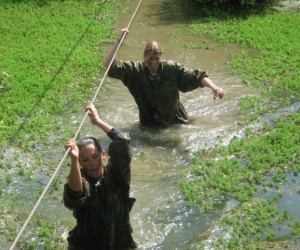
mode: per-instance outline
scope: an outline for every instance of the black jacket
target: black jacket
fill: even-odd
[[[107,134],[113,141],[109,146],[108,153],[110,157],[110,161],[106,168],[105,174],[101,181],[97,181],[87,177],[82,170],[83,191],[75,192],[70,189],[67,184],[64,187],[64,202],[65,206],[73,211],[73,214],[77,221],[75,228],[69,232],[68,243],[69,241],[69,249],[100,250],[118,250],[133,249],[137,247],[132,237],[132,230],[129,218],[129,213],[136,199],[129,197],[129,193],[131,173],[130,165],[131,159],[131,154],[129,146],[130,141],[123,132],[113,129]]]
[[[150,126],[158,124],[169,125],[174,123],[189,124],[188,115],[184,107],[180,101],[179,91],[184,93],[195,90],[200,87],[202,88],[201,79],[208,76],[205,71],[197,70],[192,70],[181,64],[171,61],[163,61],[161,62],[156,76],[151,75],[144,62],[123,61],[121,60],[115,59],[108,73],[108,76],[121,80],[128,89],[135,100],[139,110],[140,124]]]

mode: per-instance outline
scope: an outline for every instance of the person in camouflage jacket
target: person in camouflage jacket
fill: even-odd
[[[99,141],[93,137],[87,137],[77,142],[73,139],[68,140],[65,144],[66,149],[70,149],[69,154],[71,157],[71,167],[67,182],[64,186],[64,193],[63,197],[64,205],[72,211],[77,223],[75,227],[69,233],[68,241],[69,245],[68,250],[119,250],[136,249],[137,246],[132,237],[132,230],[129,218],[129,213],[136,199],[129,197],[130,182],[131,176],[131,169],[130,165],[131,161],[130,140],[127,135],[103,121],[99,116],[98,112],[93,104],[88,104],[86,107],[92,123],[103,130],[112,140],[109,146],[108,151],[109,159],[106,168],[103,161],[106,157],[106,151],[103,150]]]
[[[166,61],[161,59],[162,55],[162,50],[160,44],[155,41],[149,42],[144,49],[144,61],[124,61],[116,59],[112,60],[118,46],[124,33],[129,33],[128,29],[122,29],[122,36],[118,38],[113,47],[106,56],[104,63],[105,67],[110,67],[108,71],[108,76],[121,80],[128,89],[135,100],[139,110],[140,123],[147,126],[158,125],[163,125],[167,126],[176,123],[188,124],[189,122],[187,113],[179,98],[179,91],[184,92],[188,92],[198,88],[209,87],[213,92],[214,95],[222,99],[224,95],[224,90],[215,85],[209,78],[205,71],[197,70],[192,70],[179,63],[170,60]]]

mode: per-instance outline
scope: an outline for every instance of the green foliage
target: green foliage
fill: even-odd
[[[2,174],[0,195],[3,201],[0,206],[1,225],[0,229],[2,242],[9,242],[14,240],[29,207],[28,199],[32,202],[38,198],[42,190],[35,188],[27,192],[19,189],[18,181],[22,181],[22,187],[31,187],[31,181],[38,175],[48,174],[50,168],[54,167],[53,151],[59,142],[61,148],[62,139],[74,137],[74,129],[68,118],[74,112],[85,103],[92,94],[103,70],[102,63],[103,54],[106,49],[104,45],[110,46],[110,39],[115,37],[116,33],[115,25],[119,2],[114,1],[30,0],[1,0],[0,9],[0,99],[0,143],[2,147],[0,158],[0,169]],[[58,223],[45,221],[40,221],[32,226],[32,230],[27,235],[23,235],[17,246],[21,249],[65,249],[65,239],[61,238],[66,229],[60,229]],[[52,187],[52,194],[62,187],[62,180],[54,180]],[[9,160],[11,147],[10,142],[13,146],[13,157]]]
[[[60,250],[64,249],[64,239],[62,238],[58,223],[54,222],[50,222],[42,220],[38,220],[37,223],[37,230],[34,236],[32,236],[30,240],[26,241],[24,241],[20,244],[19,245],[24,249],[34,250],[39,248],[47,250]]]
[[[102,1],[43,1],[44,5],[39,1],[16,1],[19,3],[14,5],[11,1],[3,2],[0,6],[0,28],[1,32],[0,51],[0,95],[1,99],[0,108],[0,142],[10,139],[15,143],[18,141],[23,142],[19,138],[32,133],[37,141],[42,136],[46,140],[49,133],[55,133],[58,125],[58,115],[64,112],[65,107],[85,100],[91,93],[91,87],[99,77],[103,69],[99,59],[102,53],[102,48],[99,48],[99,41],[108,39],[115,33],[110,30],[115,21],[115,17],[107,18],[108,13],[116,12],[117,3],[106,3]]]
[[[227,249],[243,247],[253,244],[253,241],[270,240],[275,237],[275,233],[271,228],[277,220],[280,225],[291,218],[287,212],[279,214],[278,209],[274,204],[279,202],[280,196],[275,194],[272,202],[268,201],[262,200],[257,204],[250,203],[259,189],[267,190],[271,188],[274,190],[282,188],[283,183],[288,183],[288,174],[292,173],[296,176],[299,176],[300,170],[299,166],[300,152],[300,109],[297,113],[282,117],[274,124],[272,128],[263,126],[257,133],[248,133],[248,136],[244,138],[233,138],[228,146],[221,146],[213,150],[200,151],[197,156],[191,163],[189,170],[184,173],[185,178],[182,181],[182,189],[187,201],[189,205],[197,204],[202,211],[206,210],[216,206],[225,199],[233,198],[239,201],[241,205],[235,210],[231,212],[232,216],[224,217],[223,222],[233,228],[233,236],[228,242],[223,235],[214,247],[222,245]],[[295,222],[289,229],[291,234],[295,234],[299,224]],[[251,239],[249,243],[247,239]]]
[[[256,200],[250,203],[244,203],[239,207],[234,209],[228,214],[223,217],[221,221],[222,228],[230,228],[231,232],[231,237],[229,240],[225,240],[226,235],[221,235],[218,237],[223,239],[221,246],[231,250],[234,245],[234,249],[251,249],[255,244],[257,249],[264,249],[268,244],[270,248],[275,248],[278,243],[267,243],[267,241],[273,239],[276,234],[272,228],[277,227],[282,227],[285,222],[290,222],[291,218],[287,217],[285,212],[279,212],[276,208],[276,202],[269,200]],[[213,244],[217,247],[219,243]]]
[[[261,116],[268,112],[269,110],[268,105],[270,103],[266,103],[264,99],[263,99],[259,96],[248,96],[240,100],[239,110],[238,114],[244,116],[245,118],[243,123],[248,124],[256,120]]]
[[[241,113],[253,115],[249,118],[248,122],[255,120],[262,114],[273,110],[279,107],[286,106],[296,101],[299,101],[300,95],[300,76],[299,72],[300,64],[300,34],[299,29],[300,17],[299,13],[289,12],[274,12],[264,15],[253,15],[242,18],[231,15],[223,15],[223,18],[215,17],[209,17],[204,20],[197,20],[190,26],[189,30],[191,34],[213,37],[223,44],[236,43],[241,45],[241,51],[233,54],[229,62],[232,72],[242,78],[244,83],[261,88],[262,94],[258,97],[247,97],[241,103]],[[289,25],[287,29],[287,22]]]
[[[12,183],[13,179],[12,175],[11,174],[7,174],[6,177],[6,183],[8,184]]]
[[[9,75],[5,72],[1,72],[0,77],[0,97],[6,92],[8,92],[11,88],[9,84]]]

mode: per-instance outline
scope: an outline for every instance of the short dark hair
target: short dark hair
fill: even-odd
[[[152,41],[148,43],[147,44],[144,50],[144,56],[145,56],[150,53],[152,56],[155,55],[160,55],[158,56],[162,55],[162,50],[161,46],[158,42],[154,41]]]
[[[91,144],[95,145],[95,146],[98,150],[100,152],[102,151],[102,147],[99,139],[94,138],[96,137],[89,136],[91,137],[87,137],[82,139],[77,142],[77,147],[78,145],[79,150],[83,147],[88,145]]]

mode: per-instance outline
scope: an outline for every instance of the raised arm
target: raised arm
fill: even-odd
[[[65,143],[65,149],[70,148],[69,154],[71,158],[71,165],[70,172],[68,180],[68,185],[71,190],[76,191],[82,191],[83,188],[82,183],[82,178],[80,169],[79,156],[79,150],[76,143],[75,139],[72,138]],[[91,123],[102,129],[106,134],[110,131],[111,131],[113,127],[101,119],[98,112],[93,104],[88,104],[86,107],[86,112],[87,110],[91,121]]]
[[[82,189],[82,184],[80,168],[79,157],[79,150],[76,144],[76,142],[74,138],[72,138],[65,143],[65,149],[70,148],[69,154],[71,158],[71,165],[70,172],[68,180],[68,187],[74,191],[81,191]]]
[[[107,69],[110,63],[113,58],[114,54],[115,54],[120,42],[121,42],[122,37],[128,33],[129,33],[129,29],[127,28],[123,28],[121,31],[121,33],[119,37],[116,41],[111,49],[107,54],[104,61],[104,65]]]
[[[114,179],[122,188],[128,191],[130,183],[130,173],[131,151],[129,146],[130,142],[130,139],[128,135],[117,129],[112,127],[112,126],[102,120],[99,115],[97,110],[93,104],[87,104],[86,109],[89,113],[90,118],[92,123],[100,128],[110,137],[112,141],[109,146],[108,153],[110,157],[109,162],[107,166]]]
[[[86,107],[86,111],[90,112],[88,114],[90,118],[92,124],[93,124],[102,129],[106,134],[110,131],[111,131],[113,127],[107,123],[105,122],[101,119],[97,110],[93,104],[87,104]]]

